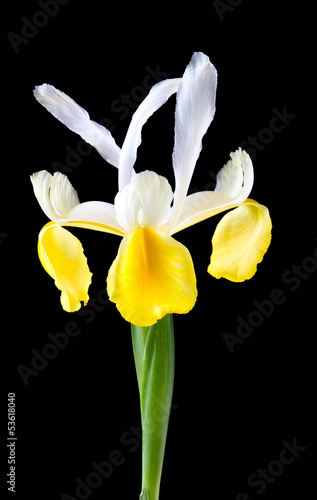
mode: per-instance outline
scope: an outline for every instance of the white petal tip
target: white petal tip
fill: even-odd
[[[39,85],[34,87],[33,93],[34,97],[38,100],[39,98],[44,97],[48,94],[54,90],[57,90],[52,85],[48,84],[44,83],[46,84]]]
[[[191,63],[195,64],[210,63],[210,60],[208,56],[202,52],[194,52],[191,59]]]
[[[194,71],[201,70],[205,67],[206,69],[208,66],[208,71],[211,71],[213,78],[217,78],[217,71],[215,67],[211,62],[208,56],[205,54],[201,52],[194,52],[192,56],[191,60],[189,64],[189,68],[192,68]]]

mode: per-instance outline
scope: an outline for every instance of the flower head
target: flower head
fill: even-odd
[[[202,145],[202,140],[214,116],[217,79],[217,72],[207,56],[195,52],[182,78],[165,80],[154,86],[134,114],[121,150],[108,130],[90,119],[88,113],[64,93],[47,84],[37,87],[34,92],[38,101],[63,123],[96,148],[107,162],[117,167],[119,188],[113,204],[99,201],[80,203],[76,192],[65,175],[58,173],[52,175],[43,170],[31,176],[35,194],[43,210],[50,220],[39,234],[39,256],[45,270],[54,278],[56,286],[60,289],[62,306],[66,311],[75,311],[88,302],[88,289],[92,278],[79,240],[62,226],[82,227],[110,233],[123,237],[116,257],[109,270],[107,281],[108,294],[124,318],[135,325],[146,326],[151,325],[168,313],[187,313],[193,308],[197,295],[194,266],[188,249],[174,238],[173,234],[216,214],[233,208],[218,224],[212,240],[213,249],[208,272],[216,278],[224,277],[232,281],[243,281],[252,277],[270,243],[271,235],[271,221],[267,208],[248,198],[253,184],[253,167],[249,155],[240,149],[230,154],[231,160],[219,171],[215,190],[186,195]],[[136,174],[133,169],[141,139],[142,126],[155,111],[175,92],[176,96],[174,152],[172,156],[175,184],[174,193],[166,178],[147,170]]]

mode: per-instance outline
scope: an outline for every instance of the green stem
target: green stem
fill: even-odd
[[[140,401],[142,428],[142,492],[139,500],[158,500],[169,418],[172,398],[174,378],[174,343],[173,320],[172,315],[168,314],[151,327],[139,327],[131,324],[134,357],[140,395]]]

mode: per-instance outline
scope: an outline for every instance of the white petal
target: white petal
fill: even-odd
[[[134,189],[133,185],[130,182],[125,188],[117,193],[114,204],[115,204],[116,218],[118,223],[127,231],[134,231],[138,226],[138,215],[141,207],[139,199]]]
[[[115,234],[123,236],[124,234],[124,228],[116,221],[116,213],[114,205],[109,203],[97,201],[92,201],[90,202],[85,202],[78,205],[69,213],[67,225],[87,228]]]
[[[35,196],[43,211],[49,219],[53,220],[56,214],[51,204],[49,195],[50,187],[50,183],[53,176],[45,170],[34,173],[30,177],[33,187]]]
[[[131,183],[140,201],[141,209],[138,215],[138,221],[141,226],[153,228],[158,228],[164,225],[167,221],[170,207],[173,197],[173,192],[171,187],[166,178],[155,173],[156,172],[145,171],[131,178]]]
[[[240,148],[234,152],[230,153],[231,161],[230,159],[217,175],[217,180],[215,190],[228,196],[233,199],[235,203],[242,203],[249,195],[253,185],[254,177],[252,161],[249,155],[243,150]]]
[[[31,179],[36,197],[41,207],[48,218],[57,223],[66,226],[81,227],[124,236],[124,230],[116,220],[116,214],[114,205],[109,203],[96,201],[90,202],[85,202],[80,204],[77,193],[65,175],[60,173],[55,173],[54,176],[43,170],[32,175]]]
[[[72,186],[67,177],[63,174],[55,172],[54,177],[46,171],[41,171],[32,175],[31,178],[35,195],[42,209],[49,219],[55,222],[61,222],[67,219],[69,213],[75,206],[79,204],[79,199],[76,191]]]
[[[231,160],[221,169],[217,176],[217,181],[215,191],[205,191],[192,194],[186,197],[181,213],[171,233],[173,234],[214,215],[237,206],[244,202],[250,194],[252,188],[254,176],[252,163],[251,159],[247,153],[239,148],[237,151],[230,153]]]
[[[121,191],[117,195],[115,199],[115,204],[117,219],[120,225],[124,227],[126,231],[134,231],[138,227],[147,227],[153,229],[161,228],[167,222],[170,207],[173,197],[173,193],[167,179],[151,171],[144,171],[132,177],[131,182]]]
[[[171,230],[176,223],[181,211],[188,189],[193,172],[202,147],[202,139],[208,128],[214,116],[215,110],[215,103],[217,80],[217,73],[215,68],[210,62],[209,58],[202,53],[194,53],[190,63],[186,69],[177,93],[177,97],[175,117],[175,140],[173,156],[173,165],[175,176],[176,187],[175,192],[173,217],[170,223]]]
[[[181,213],[171,234],[173,234],[221,212],[237,206],[237,203],[233,203],[231,198],[224,194],[213,191],[205,191],[192,194],[186,197]]]
[[[71,130],[78,134],[88,143],[95,147],[104,159],[118,168],[121,150],[115,142],[109,130],[97,123],[91,120],[88,113],[72,99],[64,93],[53,86],[48,84],[34,87],[34,95],[39,103],[43,105],[46,109]]]
[[[53,208],[56,214],[63,218],[67,217],[70,211],[80,203],[77,192],[73,187],[70,182],[68,178],[63,174],[59,172],[55,172],[51,180],[50,187],[50,200]]]
[[[180,79],[168,79],[160,82],[151,88],[150,92],[137,109],[133,116],[121,151],[119,169],[119,189],[120,191],[129,184],[132,175],[132,171],[137,155],[137,149],[141,142],[141,134],[142,128],[150,116],[164,104],[172,94],[176,92],[180,83]]]

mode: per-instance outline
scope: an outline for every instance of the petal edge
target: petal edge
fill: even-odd
[[[213,250],[208,268],[208,273],[218,279],[222,277],[234,282],[242,282],[253,277],[257,269],[257,264],[261,262],[271,242],[271,232],[272,224],[268,209],[264,206],[252,200],[249,199],[244,203],[224,216],[219,223],[212,239]]]
[[[88,293],[88,289],[91,283],[91,278],[92,274],[89,269],[87,264],[87,260],[83,252],[82,246],[79,240],[67,230],[51,221],[43,227],[39,235],[38,246],[38,252],[41,263],[48,274],[54,279],[56,287],[61,291],[61,303],[64,310],[68,312],[74,312],[80,309],[82,301],[86,305],[89,299]]]
[[[91,144],[106,161],[118,168],[121,150],[117,145],[109,130],[90,119],[88,112],[67,95],[50,84],[43,84],[39,86],[36,86],[33,92],[35,97],[39,103],[43,106],[55,117],[71,130],[81,136],[87,143]]]
[[[118,254],[109,271],[107,282],[107,287],[110,300],[115,303],[119,311],[125,320],[138,326],[149,326],[155,323],[167,313],[174,313],[183,314],[189,312],[194,306],[197,295],[195,272],[190,254],[186,247],[161,231],[155,231],[148,228],[139,228],[134,232],[124,237],[119,248]]]

